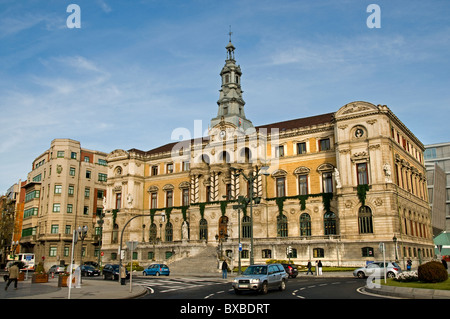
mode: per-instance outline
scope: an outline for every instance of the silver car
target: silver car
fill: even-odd
[[[281,264],[270,264],[268,265],[251,265],[243,272],[242,276],[236,277],[233,282],[232,285],[236,294],[239,294],[243,291],[257,291],[266,294],[270,288],[277,288],[283,291],[286,287],[286,283],[288,279],[288,275]]]
[[[359,268],[353,271],[353,276],[360,278],[365,278],[370,276],[379,277],[384,277],[386,271],[386,278],[395,278],[398,274],[402,272],[400,266],[395,262],[380,262],[376,261],[378,262],[373,262],[364,267]]]

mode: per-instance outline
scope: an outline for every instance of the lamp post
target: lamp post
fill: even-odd
[[[239,169],[231,167],[233,169],[237,171],[237,175],[241,175],[246,179],[250,186],[249,189],[249,195],[248,202],[250,205],[250,220],[251,224],[250,229],[251,234],[250,253],[250,264],[254,264],[254,255],[253,238],[254,240],[253,231],[253,200],[257,204],[259,204],[260,198],[258,197],[254,198],[253,189],[254,182],[261,174],[266,176],[270,174],[267,171],[269,167],[268,166],[264,166],[259,168],[257,166],[255,174],[253,174],[253,170],[248,177],[243,171],[243,169]]]
[[[397,241],[398,241],[396,236],[394,235],[393,239],[394,245],[395,257],[395,261],[398,262],[398,258],[397,247]]]
[[[81,240],[80,258],[80,271],[83,264],[82,265],[83,251],[83,242],[85,238],[87,235],[88,227],[86,226],[81,227],[79,226],[77,230],[78,234],[78,238],[82,239]],[[80,283],[82,283],[82,276],[80,273]]]

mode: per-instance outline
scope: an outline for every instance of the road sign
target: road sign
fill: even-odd
[[[239,243],[239,250],[241,253],[242,249],[242,243]]]
[[[384,252],[385,250],[385,246],[383,242],[379,243],[379,248],[380,252]]]
[[[126,242],[127,247],[131,250],[135,250],[138,244],[138,242],[136,241],[130,241]]]

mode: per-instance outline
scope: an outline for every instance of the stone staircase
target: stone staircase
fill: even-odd
[[[200,274],[217,274],[220,272],[218,268],[217,251],[217,247],[213,246],[207,246],[202,250],[198,254],[180,259],[173,262],[169,264],[171,275],[177,275]]]

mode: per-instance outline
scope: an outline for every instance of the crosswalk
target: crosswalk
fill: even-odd
[[[224,283],[223,281],[203,280],[202,279],[190,278],[183,279],[179,278],[170,279],[162,278],[153,278],[149,279],[139,279],[133,280],[133,284],[144,286],[150,293],[154,293],[156,289],[158,293],[168,293],[168,292],[184,290],[198,288],[206,286],[222,284]]]

